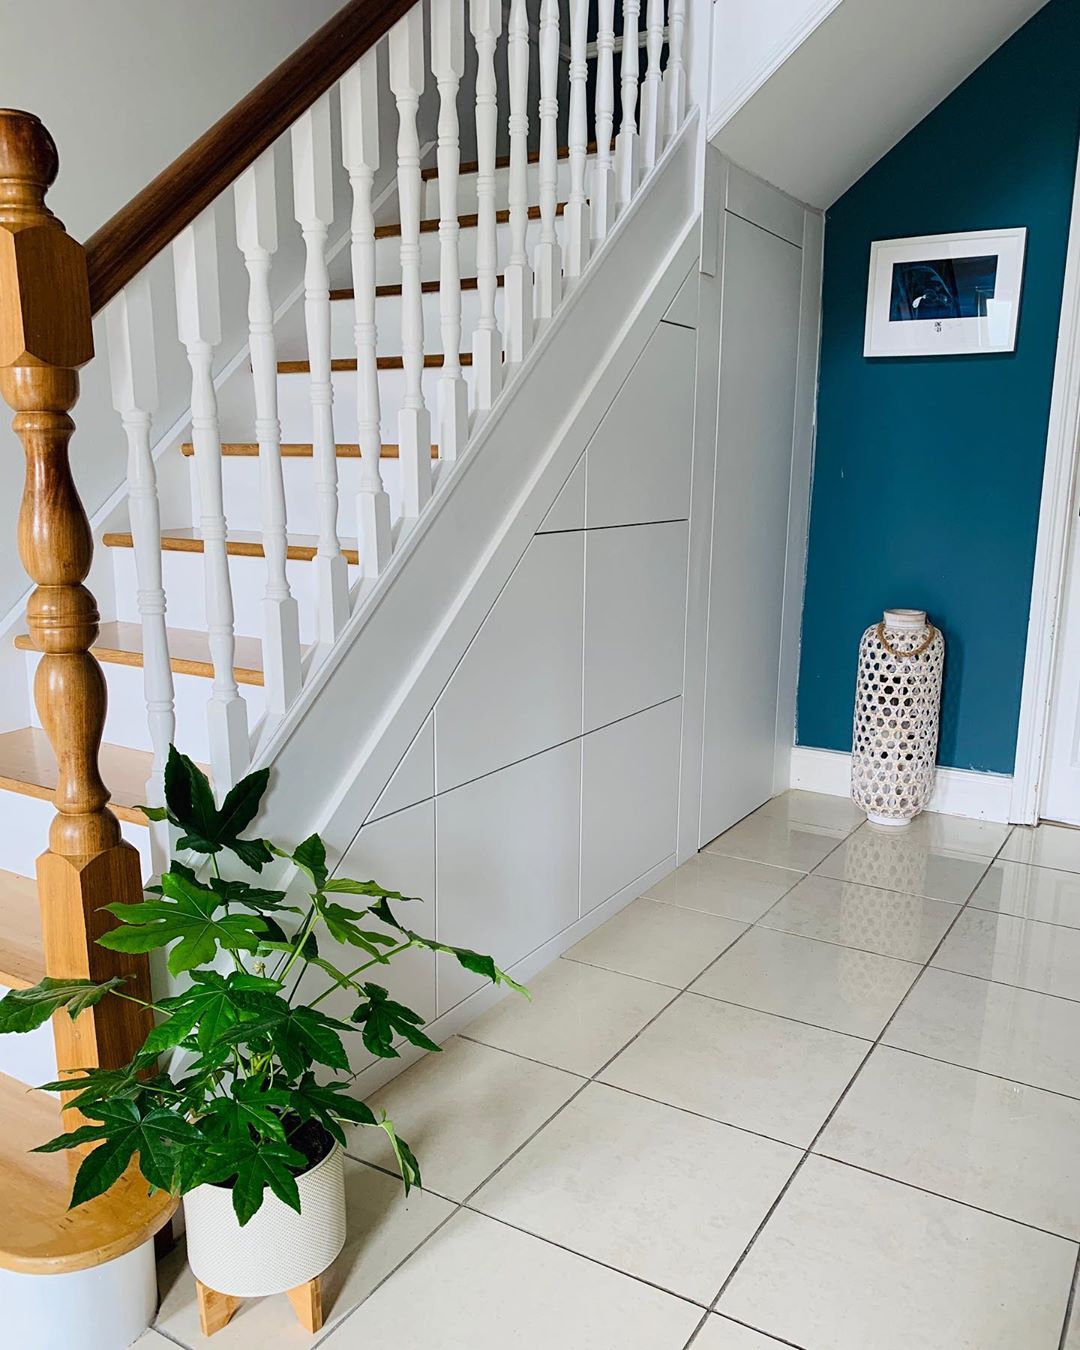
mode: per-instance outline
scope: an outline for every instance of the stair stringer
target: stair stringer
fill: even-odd
[[[326,840],[332,868],[361,828],[629,373],[697,258],[699,218],[695,204],[696,113],[666,151],[574,290],[513,377],[458,464],[444,467],[435,498],[369,594],[362,596],[344,633],[273,736],[262,747],[256,763],[273,765],[271,785],[257,828],[271,838],[298,839],[317,829]],[[553,426],[552,408],[563,412]]]

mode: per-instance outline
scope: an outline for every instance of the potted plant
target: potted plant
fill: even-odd
[[[352,1079],[345,1038],[358,1034],[371,1055],[396,1058],[398,1040],[432,1052],[440,1049],[424,1032],[422,1015],[392,999],[385,986],[368,978],[412,947],[447,953],[472,972],[525,993],[487,956],[424,938],[401,921],[394,907],[411,899],[376,883],[329,875],[324,842],[314,834],[290,852],[264,839],[242,837],[256,816],[269,778],[265,768],[240,781],[217,808],[208,779],[192,761],[171,748],[165,776],[166,807],[143,810],[177,830],[176,851],[205,862],[193,867],[177,859],[141,903],[104,905],[119,922],[97,941],[113,950],[140,954],[167,947],[169,972],[189,979],[180,992],[149,1003],[157,1022],[133,1060],[122,1068],[78,1070],[44,1089],[73,1094],[66,1104],[90,1122],[41,1145],[38,1152],[88,1146],[73,1183],[72,1208],[108,1190],[135,1157],[149,1187],[184,1196],[189,1260],[198,1281],[223,1295],[250,1296],[290,1291],[319,1275],[339,1253],[345,1238],[343,1159],[346,1124],[382,1129],[392,1146],[406,1191],[421,1181],[417,1160],[390,1120],[350,1094]],[[34,987],[10,992],[0,1002],[0,1033],[30,1031],[63,1007],[73,1017],[105,998],[132,999],[119,977],[105,982],[47,978]],[[307,900],[298,906],[285,891],[225,875],[220,864],[231,854],[253,875],[276,858],[292,864],[306,882]],[[331,963],[326,936],[359,958],[350,970]],[[321,1005],[338,990],[351,1006],[346,1017],[331,1016]],[[157,1063],[166,1052],[173,1056],[167,1072]]]

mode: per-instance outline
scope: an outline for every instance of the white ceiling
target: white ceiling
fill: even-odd
[[[713,136],[713,143],[735,162],[806,203],[822,208],[832,204],[1046,2],[1042,0],[843,0]]]

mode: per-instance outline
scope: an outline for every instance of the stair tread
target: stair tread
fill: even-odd
[[[310,373],[310,363],[306,360],[282,360],[277,363],[278,374]],[[404,360],[401,355],[377,357],[377,365],[379,370],[404,369]],[[357,358],[336,358],[331,361],[331,371],[340,373],[357,370]],[[424,369],[441,368],[444,363],[444,356],[440,353],[430,353],[423,356]],[[461,367],[468,367],[472,365],[473,358],[471,353],[461,352],[460,357]]]
[[[401,230],[400,221],[375,227],[375,239],[391,238],[400,236]],[[460,229],[470,229],[478,227],[479,214],[474,212],[459,215],[458,224]],[[420,233],[437,233],[440,222],[438,217],[422,218],[419,225]],[[511,213],[508,207],[496,211],[496,223],[505,224],[509,222]],[[537,220],[541,218],[541,209],[537,204],[528,207],[528,220]],[[564,213],[566,202],[561,202],[556,204],[556,215]]]
[[[130,622],[109,621],[99,624],[99,637],[92,650],[102,663],[142,667],[144,654],[142,624]],[[212,678],[213,673],[208,634],[199,630],[168,627],[167,632],[172,670],[176,673]],[[260,686],[265,682],[261,640],[238,635],[235,639],[235,678],[239,684]],[[30,634],[19,634],[14,645],[21,650],[37,651]]]
[[[376,285],[376,298],[386,298],[401,297],[402,287],[399,282]],[[340,301],[353,300],[356,294],[352,288],[337,288],[330,291],[330,301]],[[478,290],[478,276],[460,278],[460,290],[465,291]],[[421,285],[422,293],[429,294],[438,292],[441,286],[438,279],[423,281]],[[496,274],[496,285],[501,288],[504,284],[504,274]]]
[[[221,447],[222,455],[226,457],[250,457],[257,458],[259,454],[259,446],[257,442],[222,442]],[[313,443],[283,443],[280,447],[282,458],[313,458]],[[355,443],[340,443],[335,446],[338,459],[361,459],[360,446]],[[384,443],[381,447],[380,459],[399,459],[399,446],[395,443]],[[181,449],[184,457],[194,456],[194,447],[192,443],[183,443]],[[432,445],[431,450],[432,457],[436,458],[438,454],[438,445]]]
[[[51,800],[57,783],[57,768],[53,752],[45,732],[41,728],[28,727],[0,734],[0,788],[44,800]],[[145,800],[147,780],[153,755],[149,752],[103,742],[99,754],[100,773],[112,795],[111,808],[120,819],[145,826],[146,818],[138,808]]]
[[[161,539],[163,551],[200,553],[204,551],[204,540],[199,530],[186,527],[161,531]],[[227,550],[230,556],[264,557],[261,533],[256,531],[237,531],[229,531]],[[287,537],[287,557],[299,561],[312,561],[317,554],[318,536],[313,534],[295,534],[290,532]],[[133,548],[133,538],[130,532],[107,532],[103,537],[103,546]],[[358,565],[357,540],[341,538],[342,552],[350,564]]]
[[[0,869],[0,985],[9,988],[26,988],[39,982],[45,975],[41,925],[36,883],[34,879]]]
[[[162,1228],[176,1208],[176,1201],[163,1191],[147,1196],[148,1187],[134,1163],[108,1193],[73,1210],[68,1210],[73,1174],[85,1153],[82,1149],[42,1155],[28,1151],[61,1132],[60,1104],[52,1095],[36,1091],[5,1075],[0,1075],[0,1190],[5,1198],[0,1210],[0,1268],[30,1274],[56,1274],[89,1268],[136,1249]]]
[[[477,161],[468,161],[460,164],[459,169],[459,175],[470,175],[478,172],[479,166]],[[438,169],[436,165],[423,169],[421,176],[424,181],[431,181],[438,178]],[[496,169],[508,168],[510,164],[510,155],[498,156],[495,161]],[[557,157],[560,161],[569,158],[570,151],[568,145],[557,148]],[[528,151],[528,163],[533,164],[538,163],[540,158],[539,150]],[[591,155],[596,153],[596,142],[590,142],[586,148],[587,154]]]

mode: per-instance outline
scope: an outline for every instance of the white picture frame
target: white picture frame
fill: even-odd
[[[864,341],[864,357],[932,356],[1014,351],[1021,294],[1027,230],[1021,227],[998,230],[965,232],[875,241],[871,246]]]

